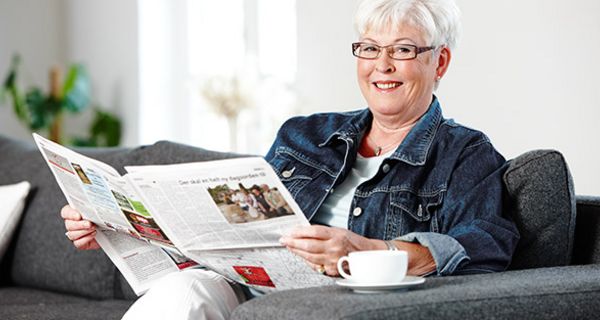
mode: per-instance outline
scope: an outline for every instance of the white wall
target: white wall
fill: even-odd
[[[20,81],[23,89],[33,85],[46,89],[48,85],[48,69],[55,64],[65,70],[70,63],[82,63],[88,67],[92,82],[92,103],[115,113],[124,120],[123,145],[135,145],[138,140],[137,53],[137,1],[133,0],[122,1],[116,0],[90,1],[70,0],[0,0],[0,70],[3,81],[10,64],[10,57],[14,51],[23,55]],[[13,113],[11,103],[5,103],[0,108],[0,133],[26,139],[31,137],[29,130],[19,123]],[[92,114],[91,108],[82,114],[65,116],[65,132],[67,136],[86,136]]]
[[[139,111],[138,104],[138,29],[137,0],[110,0],[94,1],[66,0],[66,12],[67,30],[66,35],[68,47],[66,60],[83,63],[87,66],[91,77],[93,103],[97,104],[119,116],[123,121],[123,130],[122,144],[130,146],[138,143],[138,117]]]
[[[438,92],[446,116],[487,133],[499,151],[511,158],[531,149],[546,148],[557,149],[565,155],[573,175],[577,194],[600,195],[600,144],[597,140],[600,136],[600,65],[597,61],[600,54],[600,2],[596,0],[552,1],[533,0],[477,1],[457,0],[463,14],[463,36],[447,74]],[[326,110],[346,110],[364,106],[355,79],[355,64],[348,45],[355,39],[352,23],[352,12],[357,1],[332,0],[328,1],[303,0],[298,2],[299,60],[298,89],[305,104],[302,113]],[[318,55],[314,52],[326,52]]]
[[[351,53],[351,43],[357,41],[353,27],[353,17],[357,0],[330,0],[326,1],[314,0],[297,0],[298,63],[296,87],[299,99],[302,106],[301,113],[306,114],[315,112],[349,110],[366,106],[356,81],[355,60]]]
[[[184,139],[190,128],[183,124],[187,118],[186,93],[185,84],[176,80],[185,78],[184,72],[187,61],[185,42],[186,38],[186,0],[160,0],[148,1],[140,0],[138,7],[138,30],[139,50],[138,69],[139,108],[144,111],[138,116],[140,136],[137,143],[150,144],[158,140],[166,140],[188,142]]]
[[[64,65],[66,56],[64,31],[64,0],[0,0],[0,81],[3,83],[9,69],[12,55],[18,52],[21,56],[21,63],[19,81],[22,91],[31,86],[36,86],[42,88],[48,88],[48,72],[51,66],[55,65],[60,66]],[[30,131],[17,120],[12,109],[12,103],[8,97],[5,103],[0,104],[0,133],[23,139],[31,139]]]
[[[542,148],[557,149],[564,154],[572,172],[578,194],[600,194],[600,144],[596,141],[600,136],[600,64],[596,61],[600,53],[600,4],[597,0],[553,1],[532,0],[528,1],[477,1],[457,0],[463,12],[464,34],[447,77],[440,88],[439,95],[444,103],[446,115],[483,130],[487,133],[500,151],[509,158],[531,149]]]
[[[600,2],[593,0],[468,1],[457,0],[463,12],[464,35],[439,92],[446,116],[487,133],[500,151],[509,159],[530,149],[545,148],[559,149],[566,156],[575,180],[577,193],[600,195],[600,144],[595,141],[600,135],[600,76],[600,64],[596,61],[600,53]],[[125,145],[139,144],[138,89],[139,85],[138,66],[137,1],[25,0],[0,0],[0,71],[6,70],[13,50],[22,52],[26,67],[23,80],[39,85],[46,83],[46,71],[49,65],[74,61],[84,61],[91,70],[95,101],[125,118]],[[302,107],[298,112],[304,114],[318,111],[355,109],[365,106],[355,79],[355,63],[348,46],[355,39],[352,17],[357,0],[298,0],[298,72],[296,86]],[[18,126],[7,104],[0,107],[0,133],[29,137],[29,132]]]

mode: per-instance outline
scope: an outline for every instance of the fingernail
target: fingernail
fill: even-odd
[[[283,236],[279,239],[279,243],[284,244],[287,242],[288,238],[284,236]]]

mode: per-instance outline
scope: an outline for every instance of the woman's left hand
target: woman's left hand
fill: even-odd
[[[316,270],[323,266],[327,275],[334,276],[338,276],[337,262],[340,257],[344,256],[353,251],[370,250],[376,249],[377,243],[369,239],[359,235],[346,229],[316,225],[297,227],[287,236],[281,237],[280,242],[295,254],[303,258]]]

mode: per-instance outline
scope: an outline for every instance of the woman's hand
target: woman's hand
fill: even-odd
[[[432,272],[436,271],[436,264],[430,251],[427,247],[425,247],[418,243],[414,243],[396,240],[391,242],[400,250],[408,251],[408,256],[409,260],[407,274],[420,276],[428,274]]]
[[[68,205],[66,205],[61,210],[61,216],[64,220],[67,232],[65,234],[69,240],[71,240],[74,245],[77,249],[86,250],[98,249],[100,247],[95,239],[96,231],[95,225],[91,222],[86,220],[83,220],[81,214],[76,210]]]
[[[337,262],[340,257],[344,256],[353,251],[385,249],[384,241],[368,239],[346,229],[316,225],[311,226],[299,227],[295,229],[287,236],[281,237],[280,242],[288,248],[293,253],[303,258],[316,270],[320,269],[323,265],[326,275],[335,276],[339,275],[337,268]]]
[[[295,254],[303,258],[316,270],[320,269],[323,266],[327,275],[334,276],[338,276],[337,262],[340,257],[348,255],[348,253],[353,251],[374,250],[387,250],[388,248],[384,241],[377,239],[370,239],[359,235],[346,229],[316,225],[301,227],[295,229],[287,236],[281,237],[280,242]],[[393,241],[392,243],[400,250],[408,251],[409,261],[407,274],[411,275],[422,275],[427,274],[436,270],[436,264],[428,248],[416,243],[412,243],[401,241]]]

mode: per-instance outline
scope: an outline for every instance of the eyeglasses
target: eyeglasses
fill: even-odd
[[[397,44],[385,46],[381,46],[370,43],[356,42],[358,43],[352,43],[352,51],[353,55],[359,58],[372,60],[378,58],[381,54],[382,50],[386,50],[389,57],[395,60],[408,60],[415,59],[418,54],[435,49],[435,46],[422,47],[418,47],[414,45],[406,44]]]

